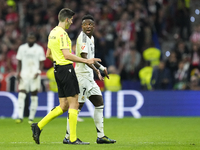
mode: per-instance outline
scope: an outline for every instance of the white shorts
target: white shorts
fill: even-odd
[[[77,75],[77,77],[79,85],[80,92],[78,98],[78,102],[81,103],[85,103],[86,99],[93,95],[101,95],[102,97],[102,94],[99,87],[95,81],[93,80],[89,80],[86,78],[82,76]]]
[[[40,86],[41,77],[39,75],[36,79],[26,78],[21,78],[19,84],[19,88],[18,86],[19,90],[26,90],[27,92],[31,91],[32,92],[36,90],[38,90],[39,92]]]

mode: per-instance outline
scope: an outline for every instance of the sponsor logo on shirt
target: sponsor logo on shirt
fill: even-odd
[[[54,36],[49,36],[49,39],[56,39],[56,37]]]

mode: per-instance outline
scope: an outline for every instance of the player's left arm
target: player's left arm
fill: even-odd
[[[107,68],[102,65],[96,61],[94,65],[96,65],[94,66],[104,72],[105,76],[109,79],[109,74],[108,76]]]
[[[100,80],[103,81],[104,80],[102,76],[101,75],[100,71],[92,64],[87,64],[87,66],[94,70]],[[81,53],[81,57],[87,59],[87,53]],[[96,64],[96,61],[95,62]]]
[[[47,58],[51,60],[53,63],[53,57],[52,56],[51,49],[47,48],[46,57]]]

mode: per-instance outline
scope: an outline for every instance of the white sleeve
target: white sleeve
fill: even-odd
[[[40,52],[40,56],[39,60],[42,61],[46,60],[46,59],[43,48],[40,46],[39,45]]]
[[[81,51],[80,53],[88,53],[87,40],[87,35],[86,34],[82,34],[82,36],[81,36],[79,41],[80,45],[79,44]]]
[[[22,52],[22,48],[21,45],[18,49],[16,57],[17,60],[22,60],[22,54],[21,50]]]

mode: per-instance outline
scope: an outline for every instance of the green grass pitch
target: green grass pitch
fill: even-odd
[[[92,118],[83,118],[85,122],[78,122],[77,129],[77,134],[80,139],[84,141],[90,142],[90,145],[71,145],[61,144],[64,137],[66,128],[66,118],[60,117],[55,119],[45,126],[41,134],[40,139],[41,144],[39,145],[35,144],[32,138],[32,132],[29,124],[27,118],[25,118],[23,123],[19,124],[15,124],[15,120],[8,118],[0,119],[0,150],[68,150],[134,150],[196,150],[200,149],[200,117],[145,117],[138,119],[133,118],[129,117],[121,119],[116,118],[104,119],[104,126],[105,134],[109,137],[118,141],[114,144],[104,144],[100,145],[95,143],[96,139],[96,130]],[[35,121],[38,121],[42,118],[36,118]]]

